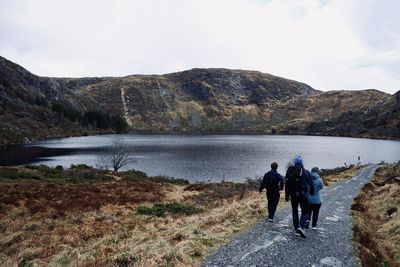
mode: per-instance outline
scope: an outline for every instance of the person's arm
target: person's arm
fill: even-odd
[[[319,177],[319,190],[322,190],[324,186],[323,187],[323,182],[321,177]]]
[[[285,186],[285,199],[287,203],[289,200],[289,191],[288,184],[286,181]],[[288,175],[289,167],[288,170],[287,169],[286,174],[284,179],[286,179],[287,176],[288,178]]]
[[[266,173],[263,178],[259,188],[259,189],[260,194],[265,187],[266,189],[266,175],[267,177]]]
[[[285,183],[283,177],[279,174],[280,181],[279,182],[280,191],[282,191],[284,187]]]
[[[307,171],[306,174],[306,180],[309,186],[309,192],[311,196],[314,195],[314,183],[310,172]]]

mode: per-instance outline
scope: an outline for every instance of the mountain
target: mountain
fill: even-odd
[[[106,80],[109,78],[91,78],[71,79],[39,77],[29,72],[20,66],[0,56],[0,144],[19,143],[25,140],[46,138],[116,131],[124,130],[127,126],[125,121],[119,114],[111,114],[106,110],[101,108],[96,101],[82,94],[84,89],[92,85]]]
[[[51,137],[125,131],[160,133],[234,133],[299,134],[353,136],[380,138],[400,138],[399,127],[399,93],[391,95],[375,90],[320,92],[303,83],[255,71],[220,69],[197,69],[162,75],[132,75],[124,77],[84,78],[53,78],[36,76],[18,65],[0,56],[0,144],[17,143],[28,139],[47,138]]]

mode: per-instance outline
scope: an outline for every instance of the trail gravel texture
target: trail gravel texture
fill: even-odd
[[[308,266],[316,267],[329,266],[359,266],[352,243],[352,223],[350,215],[350,210],[352,202],[364,184],[370,181],[378,165],[369,165],[359,170],[353,178],[329,187],[325,187],[321,193],[323,200],[316,230],[306,230],[307,239],[302,238],[295,235],[292,223],[291,209],[290,205],[286,208],[277,210],[273,223],[269,223],[266,218],[262,220],[251,229],[222,247],[214,254],[205,259],[201,266]]]

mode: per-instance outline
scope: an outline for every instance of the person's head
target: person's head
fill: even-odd
[[[277,170],[278,166],[279,165],[275,162],[274,161],[271,165],[271,169],[273,170]]]
[[[318,167],[313,167],[311,170],[311,172],[314,172],[320,174],[320,171]]]
[[[303,166],[303,160],[301,156],[299,155],[297,155],[294,159],[294,164],[297,166]]]

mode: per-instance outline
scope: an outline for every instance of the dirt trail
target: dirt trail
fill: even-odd
[[[311,266],[315,267],[324,266],[358,266],[351,241],[352,235],[350,212],[352,202],[364,184],[370,181],[378,165],[372,165],[363,168],[351,179],[325,189],[321,193],[323,200],[317,230],[306,230],[307,239],[304,239],[294,235],[291,218],[291,211],[290,207],[278,210],[273,224],[269,223],[264,219],[246,233],[233,240],[203,262],[202,266]]]

